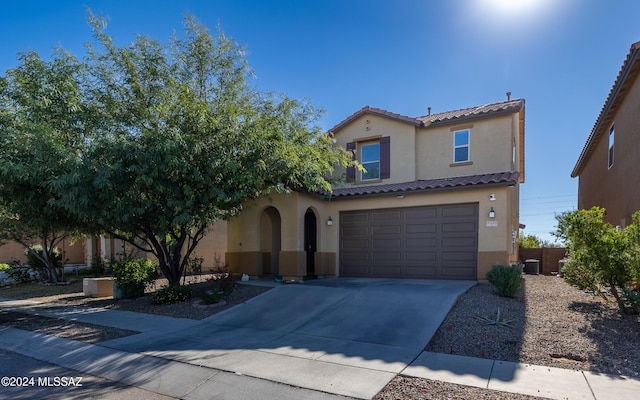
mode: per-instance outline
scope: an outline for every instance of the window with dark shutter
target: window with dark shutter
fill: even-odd
[[[355,181],[356,175],[356,168],[352,166],[353,167],[347,167],[346,171],[346,175],[347,181],[351,181],[349,182]],[[352,160],[356,160],[355,148],[356,150],[356,143],[354,142],[350,142],[346,144],[346,150],[352,152]]]
[[[380,138],[380,179],[390,179],[390,136]]]

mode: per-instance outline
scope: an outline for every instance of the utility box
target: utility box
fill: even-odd
[[[536,259],[526,259],[525,262],[524,273],[528,274],[532,274],[539,275],[540,271],[540,261]]]
[[[90,297],[108,297],[113,296],[113,287],[115,279],[111,277],[104,277],[100,278],[83,278],[83,295]]]

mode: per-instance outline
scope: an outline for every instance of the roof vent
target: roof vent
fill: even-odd
[[[506,92],[507,100],[508,101],[510,101],[511,97],[511,92]]]
[[[428,107],[428,116],[432,115],[431,114],[431,107]]]

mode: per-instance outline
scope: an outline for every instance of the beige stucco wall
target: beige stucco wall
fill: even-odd
[[[507,115],[502,117],[482,120],[454,125],[449,125],[419,129],[416,138],[417,179],[432,179],[511,171],[513,162],[514,115]],[[469,142],[470,162],[455,164],[453,160],[453,145],[454,131],[469,129],[470,133]]]
[[[73,240],[71,239],[65,239],[58,247],[63,254],[63,260],[69,264],[81,264],[85,263],[85,255],[84,239]],[[26,257],[24,254],[24,247],[14,242],[7,241],[0,246],[0,263],[9,263],[16,260],[22,263],[26,262]]]
[[[640,77],[635,81],[614,115],[612,121],[603,125],[600,140],[593,144],[593,151],[586,162],[579,176],[578,205],[579,209],[588,209],[594,206],[604,207],[607,211],[604,220],[612,225],[624,227],[631,223],[631,216],[635,211],[640,210],[640,187],[637,183],[637,178],[640,174],[640,164],[637,159],[640,152],[640,141],[638,137],[638,127],[640,123]],[[612,167],[608,169],[608,151],[609,129],[615,123],[614,162]]]
[[[389,136],[391,144],[390,165],[391,174],[389,179],[385,179],[382,181],[375,181],[359,182],[359,172],[357,175],[357,184],[382,184],[412,181],[416,180],[415,156],[416,152],[415,145],[415,127],[410,124],[370,114],[365,114],[354,121],[350,124],[339,131],[335,134],[336,144],[340,146],[345,147],[348,142],[357,141],[365,142],[369,139],[378,139],[384,136]],[[339,175],[344,173],[344,169],[335,172]]]
[[[229,241],[228,246],[229,258],[232,270],[246,267],[253,271],[261,271],[260,267],[248,266],[243,263],[260,262],[261,257],[245,258],[243,262],[239,253],[258,254],[263,246],[260,221],[263,211],[269,207],[277,208],[282,220],[281,225],[282,245],[280,257],[280,265],[281,275],[285,271],[292,276],[303,276],[305,260],[304,255],[304,214],[309,207],[313,210],[317,218],[317,237],[316,273],[327,276],[336,276],[339,270],[339,252],[340,212],[355,210],[469,203],[478,203],[479,209],[478,244],[478,279],[483,279],[486,272],[495,264],[506,264],[517,259],[517,246],[513,245],[512,234],[513,230],[517,230],[517,217],[517,206],[517,187],[494,186],[479,188],[414,194],[406,193],[404,198],[398,199],[395,195],[357,198],[346,200],[328,201],[296,192],[273,195],[268,198],[262,198],[247,205],[241,215],[231,220],[228,225]],[[497,215],[493,220],[487,216],[492,206]],[[330,217],[333,223],[330,227],[326,222]],[[491,193],[495,196],[495,200],[490,200]]]
[[[225,261],[225,256],[227,249],[227,221],[216,221],[208,230],[203,239],[201,240],[192,254],[193,257],[203,257],[203,270],[208,270],[220,265],[224,267]]]

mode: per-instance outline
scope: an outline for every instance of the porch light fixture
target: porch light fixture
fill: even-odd
[[[327,224],[328,226],[332,226],[333,225],[333,221],[331,217],[329,215],[329,218],[327,220]]]
[[[488,214],[489,218],[495,218],[495,212],[493,208],[494,207],[491,207],[489,212]]]

